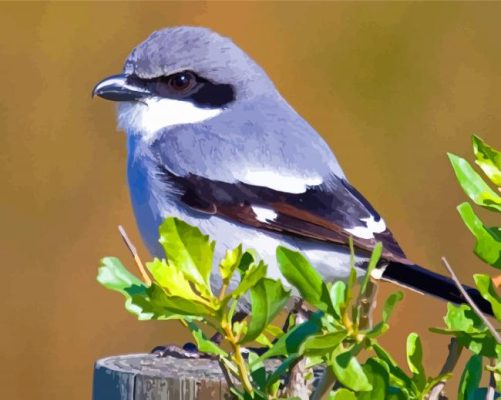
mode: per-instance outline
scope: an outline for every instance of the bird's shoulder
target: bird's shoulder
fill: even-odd
[[[250,184],[238,181],[230,183],[211,179],[191,173],[180,177],[163,166],[158,166],[158,173],[162,180],[179,194],[179,201],[187,207],[207,214],[217,216],[239,224],[265,230],[276,231],[295,237],[347,246],[351,236],[355,246],[359,251],[369,253],[379,241],[383,244],[383,258],[394,261],[407,262],[405,255],[382,218],[364,197],[344,179],[334,175],[326,182],[316,185],[293,186],[289,192],[285,186],[280,190],[268,187],[265,180],[260,184]]]

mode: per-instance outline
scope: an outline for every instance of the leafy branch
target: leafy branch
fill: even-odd
[[[392,293],[385,299],[379,319],[373,322],[377,284],[372,278],[382,252],[381,244],[376,245],[367,265],[364,278],[357,278],[363,272],[355,267],[353,243],[349,243],[352,259],[350,273],[346,281],[326,282],[302,254],[282,246],[277,247],[276,257],[284,282],[267,278],[267,266],[252,249],[245,249],[241,246],[228,250],[222,260],[214,260],[215,242],[195,228],[175,218],[167,218],[159,228],[159,240],[165,252],[165,258],[142,263],[135,248],[121,227],[120,232],[140,271],[141,279],[129,272],[117,258],[107,257],[102,259],[97,278],[102,285],[124,295],[126,309],[142,320],[178,320],[191,332],[199,351],[217,360],[224,374],[230,393],[237,399],[270,400],[293,397],[319,399],[342,400],[423,400],[446,399],[444,389],[456,366],[461,352],[466,349],[473,353],[463,372],[457,398],[462,399],[494,398],[501,385],[501,347],[498,330],[472,303],[460,305],[448,304],[444,328],[432,328],[432,332],[451,336],[448,356],[439,374],[431,377],[423,364],[423,350],[420,337],[415,332],[408,335],[405,350],[408,372],[398,365],[388,351],[381,346],[379,339],[389,328],[389,319],[396,305],[403,297],[401,292]],[[461,217],[476,239],[475,252],[481,259],[496,268],[501,268],[501,229],[496,227],[486,227],[476,215],[470,203],[464,203],[457,207]],[[466,160],[451,154],[450,159],[461,186],[474,203],[496,213],[501,212],[501,196],[485,182]],[[474,136],[473,141],[476,163],[495,185],[501,185],[501,154]],[[473,277],[479,292],[491,304],[498,323],[501,319],[501,299],[496,290],[496,282],[487,275],[477,274]],[[274,324],[277,315],[291,303],[292,292],[302,299],[309,312],[308,319],[299,313],[285,332]],[[311,385],[314,369],[323,368],[323,373],[312,389]],[[483,369],[489,374],[489,385],[484,388],[479,388]],[[264,353],[248,348],[254,341],[265,347]],[[458,286],[463,289],[445,258],[445,264]],[[270,368],[269,359],[274,359],[275,368]],[[484,357],[490,361],[484,367]],[[250,309],[243,317],[241,311]],[[221,282],[216,289],[215,279]]]
[[[492,335],[496,340],[497,344],[501,344],[501,337],[494,327],[489,321],[487,317],[484,315],[466,291],[460,282],[452,268],[445,257],[442,257],[442,261],[445,266],[458,289],[466,300],[468,304],[471,308],[482,321],[489,330]]]

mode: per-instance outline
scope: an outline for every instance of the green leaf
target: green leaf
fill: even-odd
[[[361,295],[365,294],[366,289],[371,276],[372,271],[375,269],[378,263],[381,256],[383,247],[381,242],[377,242],[372,252],[365,276],[364,276],[360,291]]]
[[[482,296],[491,304],[494,314],[498,321],[501,321],[501,299],[498,295],[495,288],[494,284],[492,280],[488,275],[480,274],[475,274],[474,278],[477,288]]]
[[[456,305],[449,303],[447,305],[447,313],[445,317],[444,316],[444,321],[449,329],[449,330],[454,331],[460,331],[470,333],[474,333],[485,329],[482,321],[470,307],[466,304]]]
[[[282,329],[275,325],[271,324],[270,324],[266,327],[265,332],[275,338],[277,338],[281,337],[284,333],[282,330]]]
[[[258,259],[257,254],[251,249],[247,249],[243,254],[239,261],[237,268],[240,272],[241,274],[245,274],[248,270],[250,266],[254,264],[254,261]]]
[[[201,319],[205,317],[213,317],[215,312],[211,309],[201,304],[175,296],[168,296],[162,288],[155,284],[153,284],[144,290],[133,287],[126,289],[130,298],[130,309],[126,308],[137,315],[142,320],[157,319]]]
[[[472,138],[474,152],[476,159],[476,164],[478,165],[494,184],[501,187],[501,153],[488,145],[480,138],[477,136],[473,135]]]
[[[305,368],[306,368],[307,370],[325,363],[325,357],[321,356],[311,356],[306,358]]]
[[[276,255],[280,270],[282,274],[290,284],[298,290],[302,298],[319,309],[325,312],[329,307],[330,299],[328,295],[328,290],[321,277],[304,256],[298,252],[286,248],[282,246],[277,246]]]
[[[121,292],[126,294],[123,290],[132,286],[146,286],[142,281],[126,269],[118,258],[112,257],[106,257],[101,260],[100,267],[98,270],[97,280],[100,284],[109,289]]]
[[[219,347],[216,343],[206,337],[200,328],[194,323],[190,322],[188,326],[196,342],[197,347],[199,351],[203,353],[210,354],[218,356],[227,357],[228,355],[224,350]]]
[[[286,304],[290,296],[290,292],[285,289],[280,281],[276,281],[268,278],[262,278],[255,286],[251,287],[250,292],[252,312],[250,321],[247,333],[240,343],[246,343],[252,341],[258,337],[272,321],[275,317],[283,308]]]
[[[317,312],[312,315],[308,320],[301,324],[295,326],[278,339],[271,348],[260,357],[261,361],[272,357],[285,356],[293,354],[298,354],[301,345],[305,339],[317,333],[321,330],[321,313]]]
[[[473,355],[468,361],[462,374],[459,386],[458,395],[457,400],[475,400],[475,393],[479,386],[482,374],[482,357],[477,355]]]
[[[346,284],[340,280],[335,282],[332,286],[329,291],[330,299],[336,314],[339,319],[341,315],[341,309],[346,307],[348,305],[345,303],[346,293]]]
[[[290,369],[292,367],[293,367],[300,357],[296,354],[292,354],[282,362],[272,373],[268,378],[266,385],[268,387],[272,386],[275,382],[285,375]]]
[[[127,270],[117,258],[108,257],[102,259],[97,278],[98,282],[106,288],[119,292],[126,298],[125,307],[128,311],[136,315],[141,320],[164,319],[183,319],[187,317],[199,318],[203,315],[207,315],[212,314],[210,310],[191,301],[187,301],[176,297],[169,298],[162,288],[155,284],[147,286],[141,281]]]
[[[144,310],[139,306],[133,303],[131,296],[131,292],[137,296],[147,297],[148,287],[138,278],[127,270],[118,258],[112,257],[104,257],[101,261],[98,271],[97,280],[101,285],[111,290],[121,293],[126,299],[125,306],[126,310],[138,316],[139,320],[158,319],[162,319],[165,313],[164,308]]]
[[[386,332],[389,328],[388,321],[397,303],[403,299],[403,294],[400,290],[391,294],[385,301],[383,306],[382,317],[382,321],[377,324],[371,329],[366,333],[367,337],[374,338]]]
[[[351,235],[349,238],[350,260],[350,272],[346,283],[345,298],[345,303],[347,306],[350,302],[352,297],[352,292],[355,285],[357,276],[355,268],[355,252],[354,248],[353,239]]]
[[[429,329],[433,332],[441,334],[451,335],[456,337],[460,345],[465,347],[474,353],[490,358],[496,358],[501,352],[501,346],[497,344],[495,339],[474,311],[467,305],[463,304],[457,306],[448,302],[448,310],[447,315],[443,318],[447,326],[447,329],[433,328]]]
[[[484,261],[497,268],[501,268],[501,229],[496,227],[490,228],[485,227],[473,210],[470,204],[465,202],[461,204],[457,207],[462,219],[468,228],[472,233],[476,239],[476,242],[474,250],[475,254]]]
[[[390,375],[390,383],[391,383],[401,388],[406,388],[412,391],[417,390],[415,384],[407,375],[398,365],[388,352],[377,343],[373,343],[372,347],[375,352],[380,359],[385,362],[389,369]]]
[[[155,258],[154,261],[146,263],[146,267],[150,272],[156,282],[170,295],[179,297],[184,299],[206,304],[208,304],[208,302],[202,298],[194,291],[192,286],[182,270],[178,269],[169,262]]]
[[[358,400],[387,400],[387,389],[389,386],[389,373],[386,364],[383,364],[380,360],[373,358],[369,358],[366,362],[362,367],[373,389],[371,392],[361,392],[358,396]]]
[[[245,319],[241,321],[236,321],[232,323],[232,328],[233,334],[237,337],[239,337],[243,335],[247,332],[247,322]]]
[[[481,387],[483,388],[477,388],[475,392],[472,394],[471,399],[472,400],[484,400],[488,398],[487,395],[487,388],[485,387]],[[493,399],[496,400],[500,398],[501,396],[501,394],[497,392],[495,392]]]
[[[235,270],[239,265],[242,257],[242,246],[241,244],[234,249],[226,251],[225,256],[221,261],[219,265],[221,277],[224,283],[228,284],[230,279],[233,274]]]
[[[410,400],[411,398],[408,391],[404,388],[399,388],[390,386],[388,392],[387,396],[387,400]],[[414,400],[416,397],[415,395],[412,399]]]
[[[449,158],[457,178],[461,186],[465,192],[476,204],[492,210],[501,211],[501,197],[493,190],[490,187],[466,160],[453,154],[448,153]]]
[[[262,333],[254,340],[258,343],[264,347],[268,348],[272,347],[273,344],[267,336],[263,333]]]
[[[254,351],[249,351],[248,357],[253,384],[257,385],[259,390],[264,391],[266,387],[267,378],[267,374],[264,363],[258,361],[258,356]]]
[[[356,352],[354,347],[346,351],[343,350],[342,347],[338,347],[332,354],[331,364],[330,365],[334,374],[339,382],[348,388],[358,392],[359,391],[369,391],[373,389],[365,373],[355,355]]]
[[[482,336],[476,337],[472,335],[468,335],[464,334],[458,336],[458,342],[465,347],[466,347],[471,351],[476,354],[490,358],[496,357],[499,353],[499,346],[496,341],[487,330]]]
[[[365,334],[367,338],[375,338],[381,335],[386,332],[389,328],[388,324],[382,321],[372,327]]]
[[[247,398],[245,396],[246,393],[242,391],[238,388],[234,386],[232,387],[230,387],[230,392],[233,397],[238,400],[247,400]]]
[[[422,346],[421,341],[418,334],[414,333],[410,333],[407,339],[406,353],[407,357],[407,361],[409,368],[413,374],[413,379],[416,385],[419,390],[423,390],[426,385],[426,377],[422,363]]]
[[[396,292],[391,294],[390,295],[386,300],[383,307],[382,316],[383,322],[387,323],[397,303],[403,299],[403,294],[400,290]]]
[[[160,236],[159,240],[163,247],[169,261],[179,269],[191,280],[198,285],[203,294],[212,294],[209,281],[213,260],[213,255],[215,242],[211,242],[208,236],[202,234],[199,229],[188,224],[176,218],[167,218],[161,225],[159,229]]]
[[[328,400],[357,400],[357,397],[354,392],[351,391],[345,388],[340,388],[335,391],[330,393],[328,397]]]
[[[301,353],[302,353],[309,357],[312,356],[320,356],[331,353],[347,337],[347,331],[339,331],[337,332],[333,332],[311,336],[306,339],[303,344]]]
[[[278,393],[280,389],[281,383],[278,379],[276,382],[272,384],[267,388],[268,398],[277,399],[279,399]]]
[[[241,281],[237,287],[228,297],[238,298],[246,293],[250,289],[256,285],[260,280],[264,278],[267,272],[267,266],[264,262],[260,261],[257,265],[252,263],[241,276]]]

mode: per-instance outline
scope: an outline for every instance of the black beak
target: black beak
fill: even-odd
[[[152,94],[148,88],[141,84],[140,80],[134,77],[123,74],[118,74],[106,78],[98,83],[94,88],[92,92],[92,96],[98,96],[110,101],[135,101],[149,96]]]

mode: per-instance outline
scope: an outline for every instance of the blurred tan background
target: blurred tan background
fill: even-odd
[[[3,312],[0,334],[0,377],[4,399],[89,399],[93,360],[108,355],[149,350],[156,344],[185,341],[188,337],[174,322],[138,322],[124,310],[122,297],[101,288],[95,280],[99,257],[114,254],[132,266],[131,259],[117,232],[117,224],[123,224],[137,245],[141,245],[131,211],[125,179],[125,136],[116,132],[114,104],[90,98],[92,86],[103,77],[119,72],[128,52],[154,30],[170,25],[191,24],[208,26],[232,38],[265,68],[284,96],[331,144],[349,177],[383,215],[412,260],[441,272],[439,257],[446,254],[464,281],[471,284],[473,271],[491,272],[472,256],[473,241],[454,209],[465,197],[457,185],[445,154],[449,151],[470,157],[470,134],[475,133],[501,148],[501,45],[501,4],[405,3],[72,3],[0,4],[0,174],[2,186],[0,209],[1,304]],[[429,326],[440,325],[446,304],[408,292],[393,318],[392,329],[384,341],[401,362],[406,335],[413,329],[423,335],[426,362],[435,374],[444,360],[447,340],[427,332]],[[148,258],[143,246],[139,246],[143,258]],[[385,294],[395,287],[383,285]]]

